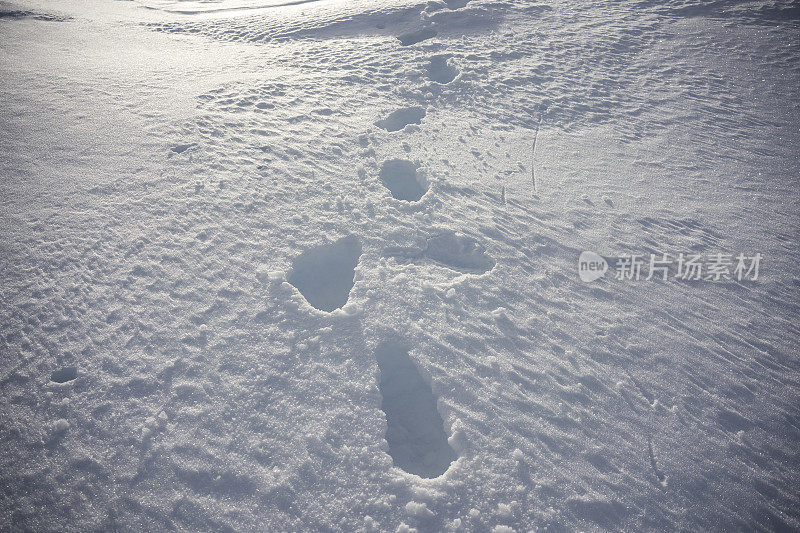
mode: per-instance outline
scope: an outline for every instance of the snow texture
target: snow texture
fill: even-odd
[[[800,431],[798,147],[800,143],[800,8],[790,0],[309,0],[85,0],[9,0],[0,7],[0,529],[19,531],[800,531]],[[587,284],[578,279],[577,259],[586,250],[608,259],[622,254],[763,253],[758,281],[615,280],[613,273]]]

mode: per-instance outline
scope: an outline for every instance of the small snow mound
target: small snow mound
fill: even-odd
[[[506,319],[507,319],[506,309],[502,307],[498,307],[491,312],[492,317],[499,320]]]
[[[285,278],[285,274],[283,271],[275,270],[270,270],[264,267],[261,267],[256,270],[255,274],[257,279],[262,283],[279,283],[283,282]]]
[[[425,109],[419,106],[410,107],[398,109],[391,113],[384,119],[377,121],[376,125],[390,132],[398,131],[411,124],[420,124],[422,119],[427,115]]]
[[[330,312],[342,307],[347,303],[350,291],[354,284],[355,268],[361,254],[361,244],[355,236],[350,235],[342,238],[331,244],[323,245],[312,248],[304,252],[294,260],[292,268],[287,277],[287,281],[297,289],[310,305],[319,310]]]
[[[419,502],[412,502],[407,503],[405,507],[407,513],[411,516],[420,517],[424,517],[433,516],[433,514],[427,506],[427,504]]]
[[[401,159],[393,159],[383,162],[380,172],[380,179],[395,199],[412,202],[419,201],[428,189],[427,181],[424,177],[418,170],[418,166],[410,161]]]
[[[378,531],[380,524],[374,519],[368,515],[364,517],[364,527],[367,532]]]
[[[63,433],[67,431],[70,427],[69,422],[65,419],[62,418],[57,420],[53,423],[52,428],[55,433]]]

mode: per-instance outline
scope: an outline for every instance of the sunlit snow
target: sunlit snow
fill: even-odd
[[[791,0],[312,0],[9,0],[0,3],[0,529],[14,531],[800,531],[800,433],[798,148],[800,141],[800,8]]]

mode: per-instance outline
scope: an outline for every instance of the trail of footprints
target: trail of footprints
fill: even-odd
[[[433,478],[444,474],[457,456],[449,444],[430,384],[425,381],[411,357],[407,346],[398,341],[383,342],[374,352],[380,372],[378,387],[382,397],[381,408],[385,414],[387,423],[386,440],[394,465],[407,472],[425,478]],[[344,306],[354,285],[354,275],[362,250],[358,237],[348,235],[332,243],[310,248],[295,258],[286,280],[297,289],[310,305],[321,311],[331,312]],[[474,239],[459,236],[452,232],[447,232],[428,238],[425,250],[394,250],[394,256],[409,259],[427,257],[453,269],[468,272],[485,272],[494,266],[494,262]]]
[[[389,340],[378,346],[374,353],[380,372],[378,387],[382,397],[381,408],[385,414],[387,423],[386,440],[394,465],[409,473],[425,478],[435,478],[445,473],[457,455],[449,443],[431,386],[422,377],[405,344],[396,340]],[[355,236],[350,235],[330,244],[321,245],[303,252],[294,261],[286,278],[314,308],[329,312],[344,307],[354,284],[354,275],[361,251],[361,245]],[[495,263],[476,239],[447,231],[428,237],[422,248],[395,247],[384,250],[384,256],[394,258],[401,262],[431,262],[461,273],[481,274],[492,269]],[[417,164],[406,159],[397,158],[383,161],[378,177],[394,199],[407,202],[419,202],[429,189],[429,183]],[[388,132],[402,131],[410,124],[420,124],[427,114],[423,107],[413,106],[398,109],[374,124]],[[428,78],[444,85],[454,80],[459,73],[445,54],[431,57],[427,70]],[[407,46],[435,36],[436,30],[424,29],[398,37],[402,46]]]
[[[427,479],[443,475],[458,456],[449,444],[430,384],[425,381],[409,353],[409,348],[398,340],[389,340],[377,347],[374,354],[380,371],[378,387],[382,397],[381,407],[387,419],[386,439],[389,453],[395,465],[407,472]],[[361,243],[355,235],[348,235],[334,242],[309,248],[294,259],[286,278],[313,308],[326,312],[332,312],[345,306],[354,283],[355,270],[362,252]],[[422,247],[391,247],[384,250],[383,256],[395,258],[400,263],[433,263],[460,273],[481,274],[492,269],[496,264],[478,241],[450,230],[428,237]],[[429,184],[418,163],[396,157],[382,162],[378,178],[395,200],[418,203],[429,190]],[[419,105],[397,109],[374,124],[388,132],[404,131],[408,125],[420,125],[427,111]],[[440,84],[451,83],[459,74],[447,55],[436,55],[430,58],[426,71],[429,79]],[[409,46],[437,36],[438,31],[430,26],[397,36],[401,46]],[[73,366],[52,372],[51,381],[62,383],[75,379],[77,372]],[[196,142],[171,146],[171,155],[180,155],[196,147]],[[446,2],[451,9],[463,7],[469,0],[451,0]]]

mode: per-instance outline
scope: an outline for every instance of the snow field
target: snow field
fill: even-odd
[[[16,527],[40,530],[618,530],[797,529],[798,364],[796,212],[798,45],[789,2],[521,2],[473,2],[467,4],[430,2],[369,7],[297,6],[276,12],[177,15],[121,3],[91,13],[66,3],[24,6],[0,21],[3,78],[0,349],[2,517]],[[762,251],[770,260],[759,284],[580,283],[574,262],[582,250],[613,252]]]

